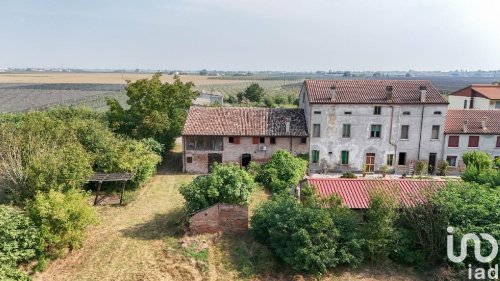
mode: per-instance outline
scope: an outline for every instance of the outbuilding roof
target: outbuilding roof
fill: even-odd
[[[457,110],[453,109],[449,109],[446,114],[445,129],[445,134],[500,134],[500,110],[496,109],[489,110],[469,109],[461,109]],[[484,121],[484,128],[483,125],[483,119]]]
[[[500,100],[500,85],[480,84],[473,84],[469,86],[452,93],[449,95],[458,96],[464,96],[468,97],[477,96],[485,98],[492,100]]]
[[[307,80],[303,82],[309,97],[310,103],[321,103],[366,104],[446,104],[448,103],[433,86],[429,81],[425,80]],[[426,98],[423,103],[420,99],[420,86],[426,86]],[[392,97],[388,100],[387,90],[387,86],[392,86]],[[336,89],[336,98],[332,100],[331,89],[333,85]]]
[[[338,195],[346,206],[352,209],[365,209],[369,207],[370,197],[370,192],[376,189],[380,189],[395,197],[399,202],[405,206],[410,206],[417,202],[425,202],[427,193],[445,185],[447,181],[400,179],[396,180],[374,179],[356,179],[334,178],[307,178],[306,182],[315,187],[320,197],[328,197],[334,194]]]
[[[235,107],[191,107],[188,114],[182,133],[182,135],[200,135],[211,136],[215,135],[222,136],[287,136],[306,137],[308,135],[304,113],[302,109],[267,108]],[[289,127],[287,132],[287,122],[289,122]]]

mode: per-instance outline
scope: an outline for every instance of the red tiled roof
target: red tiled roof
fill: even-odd
[[[345,205],[352,209],[364,209],[368,208],[370,200],[369,192],[378,188],[388,192],[387,193],[399,199],[402,204],[406,206],[410,206],[417,202],[421,202],[425,201],[426,192],[446,185],[446,181],[420,180],[401,179],[401,180],[365,179],[324,178],[307,178],[306,181],[317,189],[319,196],[326,197],[336,194],[340,197]]]
[[[432,85],[429,81],[425,80],[306,80],[304,83],[311,103],[365,103],[388,104],[409,104],[422,103],[420,100],[420,86],[427,86],[427,92],[425,104],[447,104],[447,102]],[[387,86],[393,86],[393,92],[392,99],[388,101],[386,89]],[[333,102],[331,99],[331,86],[336,85],[336,98]]]
[[[243,136],[291,136],[304,137],[308,136],[304,113],[302,109],[264,108],[226,107],[191,107],[188,114],[182,133],[182,135],[196,135]],[[290,125],[289,132],[286,132],[286,122],[290,120]]]
[[[472,134],[500,134],[500,110],[490,110],[468,109],[463,109],[455,110],[449,109],[446,115],[445,128],[445,134],[465,134],[463,133]],[[486,125],[484,130],[482,127],[482,122],[483,118],[486,118]],[[464,132],[464,121],[467,121],[467,132]]]
[[[495,100],[500,100],[500,85],[480,84],[473,84],[469,86],[452,93],[449,95],[460,96],[464,96],[471,97],[472,95],[472,91],[474,91],[477,95],[488,99]]]

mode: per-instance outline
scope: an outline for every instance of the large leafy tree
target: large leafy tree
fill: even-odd
[[[244,97],[250,101],[251,102],[255,102],[260,103],[263,99],[265,94],[264,90],[260,85],[256,83],[253,83],[245,89],[244,93]]]
[[[187,110],[191,104],[192,100],[196,98],[198,94],[194,89],[194,84],[190,82],[184,83],[176,76],[174,83],[161,83],[161,73],[155,73],[151,79],[143,79],[128,83],[126,90],[128,98],[127,104],[130,106],[127,109],[121,106],[119,102],[115,99],[108,99],[107,103],[109,107],[107,114],[112,129],[117,132],[131,137],[137,139],[152,138],[164,145],[166,149],[170,149],[174,147],[175,140],[180,134],[187,114]]]
[[[258,173],[256,180],[270,190],[277,193],[289,191],[291,187],[296,185],[302,178],[305,174],[307,169],[307,162],[301,158],[293,156],[290,152],[283,150],[279,150],[273,154],[269,162],[262,166],[262,168]]]

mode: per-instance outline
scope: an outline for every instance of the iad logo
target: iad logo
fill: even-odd
[[[492,248],[491,253],[487,256],[481,256],[481,241],[478,235],[469,233],[464,235],[461,240],[460,247],[460,255],[455,256],[453,247],[454,243],[453,233],[454,231],[453,227],[448,227],[447,230],[449,234],[447,236],[447,255],[450,260],[455,263],[460,263],[465,260],[467,253],[467,244],[470,239],[474,242],[474,253],[476,260],[482,263],[491,263],[496,257],[498,253],[498,241],[492,236],[485,233],[480,233],[480,236],[491,244]],[[493,266],[490,264],[490,268],[487,270],[480,268],[473,269],[471,264],[468,265],[468,275],[469,279],[484,280],[488,277],[490,279],[498,279],[498,275],[499,271],[498,264]]]

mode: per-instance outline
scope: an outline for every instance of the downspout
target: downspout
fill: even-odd
[[[185,174],[186,172],[186,145],[185,136],[182,136],[182,140],[183,152],[183,161],[182,159],[183,165],[183,170]]]
[[[423,121],[425,108],[425,104],[424,106],[423,104],[421,117],[420,132],[419,140],[418,151],[418,155],[417,160],[420,160],[421,144],[422,135],[423,127]]]
[[[389,140],[389,144],[393,146],[394,148],[393,166],[395,166],[394,163],[395,159],[396,161],[397,144],[393,143],[392,140],[393,121],[394,117],[394,106],[390,106],[391,108],[391,118],[390,125]]]

